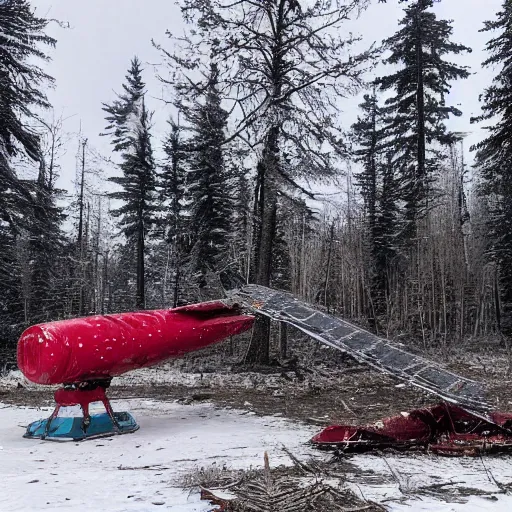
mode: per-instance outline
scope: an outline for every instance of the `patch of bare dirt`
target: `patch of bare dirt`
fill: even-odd
[[[167,401],[179,400],[185,403],[208,400],[220,407],[227,407],[251,411],[261,415],[277,415],[321,426],[331,423],[352,423],[371,422],[383,417],[435,402],[432,398],[411,388],[403,386],[397,387],[397,383],[388,377],[362,367],[339,370],[335,379],[324,379],[321,386],[315,384],[315,376],[308,375],[308,385],[302,386],[295,385],[301,377],[290,380],[290,371],[278,371],[266,374],[273,379],[268,387],[259,386],[255,389],[225,386],[221,388],[173,386],[164,385],[112,386],[107,393],[111,399],[133,398],[144,398]],[[17,388],[0,391],[0,402],[35,407],[53,405],[53,392],[49,390],[42,391],[22,388]],[[308,374],[310,370],[296,369],[299,375]]]

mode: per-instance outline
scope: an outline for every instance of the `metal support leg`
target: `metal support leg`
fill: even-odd
[[[89,405],[88,403],[86,404],[81,404],[81,407],[83,415],[82,426],[82,430],[86,433],[89,426],[91,422],[91,419],[89,411]]]
[[[48,418],[44,431],[43,436],[42,434],[41,439],[45,439],[49,434],[52,421],[57,417],[61,406],[57,404],[53,412],[49,418]]]
[[[112,421],[113,425],[115,431],[118,432],[120,431],[120,426],[118,422],[115,417],[114,412],[111,406],[110,402],[106,396],[105,397],[102,401],[103,404],[108,414]]]

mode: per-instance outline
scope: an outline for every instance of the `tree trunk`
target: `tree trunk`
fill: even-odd
[[[329,244],[325,279],[323,295],[324,295],[324,305],[327,309],[327,313],[330,313],[329,287],[329,283],[331,266],[332,255],[334,239],[334,233],[335,221],[333,220],[331,224],[330,231]]]
[[[266,192],[267,199],[262,218],[262,229],[257,271],[256,276],[256,283],[268,287],[270,284],[270,279],[273,241],[275,236],[275,229],[277,206],[277,192],[272,185]],[[270,342],[270,319],[266,317],[260,316],[255,323],[252,338],[245,357],[245,363],[269,364]]]
[[[284,322],[280,322],[280,355],[281,361],[283,361],[287,359],[288,351],[287,341],[288,331],[288,325]]]
[[[270,346],[269,339],[270,341],[270,318],[261,315],[257,315],[256,320],[254,324],[252,336],[244,359],[244,363],[262,364],[266,365],[269,364]]]
[[[252,236],[253,240],[249,271],[249,279],[251,282],[256,281],[257,277],[258,265],[259,260],[262,231],[262,219],[265,203],[265,196],[263,187],[264,183],[265,168],[263,163],[259,162],[257,166],[256,183],[255,187],[253,211],[253,219]]]
[[[270,286],[273,245],[275,236],[277,207],[279,157],[279,141],[281,128],[280,121],[276,121],[269,129],[263,150],[262,158],[258,165],[258,179],[259,203],[259,210],[261,222],[260,228],[257,232],[255,257],[256,265],[255,279],[256,283],[265,286]],[[275,112],[269,112],[269,118],[281,119],[277,106],[281,103],[283,81],[285,76],[284,50],[282,37],[285,29],[285,2],[280,0],[275,21],[275,40],[272,46],[272,60],[271,64],[272,82],[272,95]],[[245,358],[245,362],[250,363],[268,364],[270,348],[270,319],[261,317],[255,324],[252,337]]]
[[[137,246],[137,272],[136,270],[137,278],[136,305],[137,309],[145,309],[145,276],[144,253],[145,246],[144,231],[144,225],[141,211],[139,214],[139,224]]]
[[[82,165],[81,178],[79,202],[79,215],[78,238],[78,251],[79,255],[80,277],[79,301],[78,316],[84,316],[85,291],[85,285],[83,281],[84,249],[83,223],[84,211],[84,194],[85,172],[85,150],[87,142],[86,138],[82,144]]]
[[[417,21],[416,59],[417,73],[417,113],[418,117],[417,122],[417,170],[414,179],[414,197],[411,206],[412,210],[411,215],[413,224],[412,229],[411,236],[415,238],[417,231],[417,226],[418,214],[423,202],[426,198],[426,154],[425,131],[425,95],[424,86],[423,37],[421,23],[421,5],[418,4],[416,17]]]
[[[256,252],[258,256],[255,277],[256,284],[269,287],[270,283],[273,246],[275,236],[277,207],[277,183],[278,149],[279,127],[274,125],[270,131],[263,154],[261,165],[262,169],[261,180],[261,192],[266,201],[260,203],[263,210],[261,214],[261,227],[259,233],[259,245]],[[262,317],[257,319],[254,326],[253,333],[245,358],[245,363],[269,364],[270,328],[270,319]]]
[[[179,298],[180,273],[180,255],[178,251],[177,243],[176,241],[175,250],[175,276],[173,296],[173,308],[177,307]]]

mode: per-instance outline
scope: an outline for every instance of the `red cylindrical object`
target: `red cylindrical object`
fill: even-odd
[[[30,381],[43,385],[80,382],[117,376],[134,369],[155,365],[167,359],[181,356],[185,353],[199,349],[249,329],[252,325],[254,317],[244,315],[220,302],[210,302],[168,310],[146,311],[111,315],[87,317],[32,326],[23,333],[18,343],[17,357],[19,368]]]

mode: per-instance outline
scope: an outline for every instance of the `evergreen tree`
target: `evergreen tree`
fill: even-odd
[[[50,169],[46,168],[44,159],[41,163],[37,181],[35,185],[34,216],[29,228],[29,268],[31,283],[28,310],[31,323],[40,323],[57,318],[64,311],[64,299],[60,286],[58,272],[64,246],[64,235],[62,231],[62,223],[65,218],[61,207],[57,206],[57,195],[59,191],[55,189],[52,177],[52,171],[53,163],[50,163]]]
[[[26,156],[33,161],[41,161],[39,136],[30,128],[26,120],[34,117],[34,108],[49,108],[49,103],[44,93],[44,86],[52,83],[53,79],[35,64],[36,59],[49,60],[41,49],[41,45],[54,46],[56,41],[43,33],[49,21],[35,16],[26,0],[5,0],[0,3],[0,216],[0,282],[3,292],[0,301],[0,340],[12,340],[23,318],[24,305],[21,278],[21,270],[17,260],[17,241],[21,231],[26,228],[32,216],[26,214],[33,207],[33,197],[30,192],[27,182],[21,182],[10,164],[12,159],[17,156]]]
[[[384,301],[386,293],[389,256],[389,248],[387,242],[396,236],[397,227],[394,216],[389,213],[390,208],[395,207],[396,195],[393,190],[391,177],[393,170],[383,162],[383,111],[378,102],[375,86],[372,95],[364,95],[364,101],[360,106],[362,114],[352,128],[357,148],[354,152],[355,160],[363,165],[361,171],[357,176],[357,183],[364,201],[369,259],[367,265],[367,270],[372,287],[373,302],[377,315],[384,311]]]
[[[375,252],[375,239],[378,231],[377,220],[378,167],[380,163],[382,149],[381,145],[383,136],[382,127],[382,109],[379,107],[375,87],[372,95],[365,95],[363,103],[359,105],[363,114],[352,127],[353,132],[358,149],[354,150],[355,160],[362,164],[362,169],[356,178],[364,201],[369,231],[371,251]]]
[[[389,276],[395,265],[396,256],[399,251],[401,218],[399,212],[400,193],[393,163],[393,155],[388,152],[385,156],[385,160],[380,167],[382,178],[381,190],[378,196],[378,204],[376,216],[376,227],[374,241],[375,284],[378,292],[377,303],[377,313],[383,313],[384,305],[384,299],[389,296],[390,290]]]
[[[106,135],[110,135],[112,139],[112,144],[114,147],[114,151],[121,152],[133,147],[133,126],[130,122],[135,111],[140,107],[140,103],[145,94],[145,84],[142,79],[142,71],[141,64],[138,58],[134,57],[131,62],[131,67],[125,77],[126,81],[122,86],[124,93],[119,95],[111,104],[104,104],[103,109],[108,115],[106,119],[108,123]]]
[[[180,292],[181,272],[184,256],[187,251],[188,242],[187,231],[187,220],[184,202],[185,196],[186,171],[185,166],[187,156],[183,149],[183,144],[180,125],[171,120],[169,124],[171,129],[164,142],[164,150],[166,157],[160,176],[161,199],[165,209],[164,230],[164,240],[167,245],[174,274],[172,287],[173,291],[173,307],[177,306],[179,299]]]
[[[248,179],[244,172],[239,172],[243,167],[241,159],[240,161],[235,161],[235,165],[239,164],[238,173],[232,172],[236,177],[234,209],[233,230],[234,235],[232,241],[234,256],[236,263],[236,273],[240,276],[247,282],[250,270],[250,241],[251,219],[251,197]]]
[[[183,209],[183,201],[185,196],[186,171],[185,166],[187,154],[183,150],[183,144],[180,126],[171,119],[169,123],[171,129],[164,141],[163,147],[165,155],[165,161],[159,176],[159,182],[161,190],[161,198],[165,205],[165,241],[170,242],[182,233],[182,226],[184,214]]]
[[[53,83],[53,79],[31,61],[34,57],[47,61],[50,60],[39,47],[40,44],[54,46],[56,41],[44,33],[48,20],[35,17],[28,2],[24,0],[4,0],[0,5],[0,178],[4,183],[14,179],[8,168],[9,159],[22,149],[32,160],[40,160],[39,136],[27,126],[24,119],[34,117],[32,108],[37,107],[48,108],[50,105],[43,91],[44,85]]]
[[[151,115],[145,106],[145,85],[142,79],[142,70],[138,59],[134,58],[126,79],[127,83],[123,85],[124,93],[110,105],[104,105],[104,110],[109,114],[106,119],[109,123],[107,133],[111,135],[114,151],[120,152],[122,161],[120,167],[124,176],[110,178],[111,181],[121,186],[122,191],[111,193],[110,197],[123,201],[123,205],[111,213],[120,218],[120,228],[136,254],[136,272],[137,278],[136,307],[140,309],[145,308],[145,248],[148,232],[154,221],[156,207],[154,203],[155,197],[155,168],[151,143],[150,126]]]
[[[189,225],[192,244],[190,255],[190,264],[192,272],[200,288],[206,285],[205,278],[208,272],[216,272],[228,263],[230,232],[232,224],[233,201],[231,196],[234,183],[228,173],[224,160],[224,150],[225,132],[228,113],[221,107],[221,99],[218,88],[218,71],[216,65],[212,64],[203,100],[199,102],[186,113],[193,135],[189,143],[191,155],[187,181],[191,203]]]
[[[272,260],[273,262],[271,276],[271,287],[277,289],[290,291],[291,287],[291,264],[289,250],[285,235],[284,226],[286,218],[284,215],[278,215],[279,220],[276,227],[276,233],[273,248]]]
[[[31,185],[33,200],[33,213],[26,229],[28,238],[26,274],[25,278],[29,285],[25,290],[25,307],[27,317],[30,323],[39,323],[63,317],[66,308],[66,289],[65,276],[62,272],[62,266],[73,266],[72,261],[65,256],[66,240],[61,226],[66,217],[63,209],[58,203],[65,191],[56,188],[61,151],[68,141],[67,135],[63,133],[63,119],[54,119],[49,122],[39,119],[44,131],[41,137],[41,157],[37,180]]]
[[[2,288],[2,293],[0,297],[0,341],[8,343],[14,343],[21,331],[24,320],[24,306],[22,284],[22,271],[20,267],[16,252],[16,234],[3,223],[0,220],[0,285]]]
[[[447,131],[445,124],[450,115],[462,115],[458,109],[446,104],[446,96],[450,90],[450,81],[470,76],[468,70],[444,59],[447,54],[458,54],[471,50],[465,46],[451,42],[452,26],[450,21],[437,19],[436,14],[429,10],[433,4],[433,0],[417,0],[405,8],[405,16],[399,24],[403,27],[384,43],[392,53],[384,62],[395,66],[400,65],[399,70],[378,80],[382,91],[393,90],[396,94],[385,102],[384,112],[388,118],[384,130],[388,146],[395,154],[395,166],[399,173],[399,183],[406,208],[406,242],[415,237],[418,220],[425,211],[429,197],[429,188],[439,155],[433,144],[452,144],[457,136]]]
[[[473,148],[477,150],[476,165],[480,171],[483,182],[480,192],[487,200],[490,216],[488,227],[491,244],[489,248],[491,256],[495,259],[499,266],[502,297],[505,306],[510,309],[512,302],[512,109],[512,0],[504,0],[501,9],[494,21],[486,21],[482,32],[496,32],[496,36],[488,41],[486,48],[490,55],[482,66],[498,69],[491,86],[487,88],[482,96],[482,115],[472,121],[493,120],[486,128],[489,136]]]

